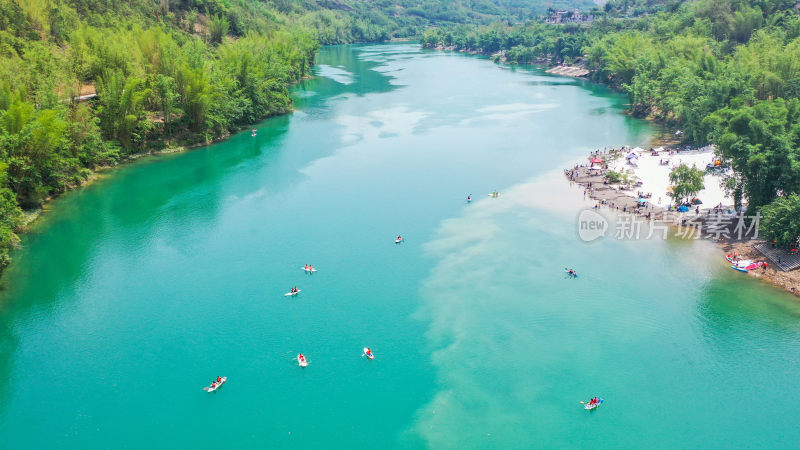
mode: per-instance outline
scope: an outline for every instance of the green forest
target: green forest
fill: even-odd
[[[497,23],[482,27],[458,25],[427,30],[421,40],[426,47],[441,47],[492,54],[495,60],[511,63],[580,64],[590,69],[592,79],[627,92],[632,115],[654,119],[681,131],[685,143],[697,145],[715,144],[718,154],[733,172],[725,181],[725,187],[733,196],[738,208],[746,198],[749,214],[761,211],[768,236],[785,246],[796,245],[800,230],[800,10],[796,1],[699,0],[692,2],[611,2],[591,12],[592,19],[582,23],[546,24],[540,21],[521,24]],[[777,225],[779,216],[787,223]]]

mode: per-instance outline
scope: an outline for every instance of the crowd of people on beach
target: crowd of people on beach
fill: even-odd
[[[618,148],[608,148],[590,152],[587,163],[574,165],[563,171],[571,186],[576,184],[583,188],[584,200],[589,199],[593,200],[592,209],[608,208],[613,211],[643,218],[648,221],[676,225],[678,235],[686,237],[714,236],[716,228],[727,227],[731,220],[737,213],[733,206],[717,203],[712,207],[701,208],[702,202],[697,198],[661,207],[663,197],[658,197],[658,201],[653,204],[653,192],[635,188],[643,185],[625,177],[628,182],[613,187],[613,178],[607,176],[609,170],[619,170],[608,167],[621,157],[629,157],[634,160],[646,153],[643,149],[635,149],[626,146]],[[698,149],[689,147],[661,148],[650,148],[650,156],[667,155],[682,155],[703,154],[713,151],[713,147],[709,146]],[[683,164],[682,159],[670,158],[659,158],[658,165]],[[705,166],[708,170],[719,169],[722,163],[715,159]],[[769,264],[761,263],[758,267],[761,273],[765,273]],[[800,293],[797,287],[785,287],[794,294]],[[742,259],[736,252],[735,263]],[[724,230],[715,234],[725,234]]]

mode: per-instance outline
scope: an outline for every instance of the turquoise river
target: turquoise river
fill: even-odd
[[[314,77],[295,87],[295,113],[256,124],[257,137],[245,132],[203,149],[151,158],[115,170],[101,180],[52,203],[4,275],[0,295],[0,366],[5,380],[0,395],[0,449],[303,448],[314,449],[405,448],[797,448],[800,437],[800,304],[791,296],[727,268],[719,251],[705,240],[617,240],[612,234],[587,244],[577,237],[576,217],[587,205],[579,188],[570,186],[559,172],[597,147],[647,144],[654,131],[649,124],[623,115],[625,98],[591,83],[546,75],[539,69],[502,67],[480,57],[423,50],[411,43],[325,47],[319,53]],[[595,394],[606,400],[595,412],[585,411],[580,403]],[[202,390],[217,374],[229,381],[213,395]],[[301,351],[311,360],[308,368],[299,368],[294,358]],[[575,280],[564,277],[564,266],[575,267],[582,275]],[[303,291],[295,299],[283,296],[295,284]],[[375,350],[375,361],[361,357],[363,346]],[[300,267],[309,262],[319,271],[306,276]]]

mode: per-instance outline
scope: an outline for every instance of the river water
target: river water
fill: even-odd
[[[101,181],[52,203],[46,218],[27,234],[0,292],[0,366],[7,380],[0,393],[0,447],[9,449],[70,448],[380,448],[683,447],[796,447],[800,434],[796,395],[800,392],[800,306],[790,296],[731,271],[708,242],[675,240],[621,241],[610,236],[587,244],[577,238],[575,220],[585,201],[557,172],[597,147],[646,144],[652,131],[649,125],[622,115],[625,98],[589,83],[546,75],[536,68],[508,69],[478,57],[422,50],[413,44],[324,47],[318,57],[317,76],[296,87],[295,113],[261,122],[256,138],[244,132],[222,143],[182,154],[155,157],[118,169]],[[587,413],[579,402],[596,394],[606,401],[597,411]],[[217,374],[229,381],[214,395],[202,390]],[[310,366],[301,370],[293,359],[301,351],[309,358]],[[575,280],[564,277],[564,266],[576,267],[582,276]],[[296,299],[283,296],[295,284],[303,291]],[[367,345],[376,352],[374,362],[360,356]],[[309,277],[299,269],[308,262],[319,270]]]

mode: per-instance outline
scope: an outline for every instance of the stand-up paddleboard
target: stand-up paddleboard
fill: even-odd
[[[300,367],[306,367],[308,366],[308,362],[304,356],[305,355],[299,354],[298,353],[297,360]]]
[[[374,353],[371,352],[370,349],[366,348],[363,349],[364,357],[365,355],[368,359],[373,360],[374,358]]]
[[[287,297],[291,296],[295,296],[299,294],[302,291],[299,289],[295,292],[290,292],[283,294]]]
[[[211,386],[202,388],[208,392],[214,392],[218,389],[226,382],[227,378],[228,377],[221,377],[221,382],[218,383],[214,382]]]
[[[395,241],[396,244],[398,244],[402,242],[403,242],[403,238],[397,238]]]
[[[307,268],[305,267],[300,269],[304,270],[307,273],[313,273],[317,271],[317,269],[313,268]]]

